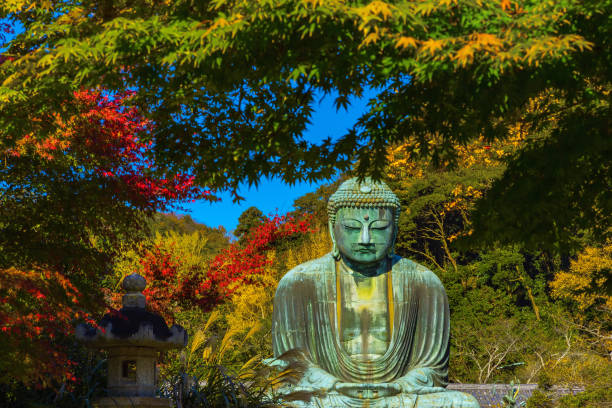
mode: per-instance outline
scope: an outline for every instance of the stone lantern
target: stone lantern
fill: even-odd
[[[182,327],[175,325],[169,328],[162,317],[146,310],[145,296],[141,292],[146,288],[146,280],[138,274],[133,274],[124,278],[123,287],[126,292],[122,299],[123,306],[118,312],[107,314],[102,318],[97,327],[82,324],[77,327],[76,334],[77,338],[90,348],[104,349],[108,351],[108,396],[94,402],[94,406],[100,408],[152,408],[171,407],[170,399],[155,397],[156,385],[156,361],[158,352],[183,347],[187,344],[187,333]]]

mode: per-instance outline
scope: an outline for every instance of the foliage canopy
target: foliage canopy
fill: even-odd
[[[14,0],[0,5],[0,16],[22,25],[25,30],[10,42],[0,72],[0,132],[3,144],[10,145],[27,133],[44,139],[52,130],[51,113],[65,114],[58,108],[72,89],[100,87],[111,90],[138,89],[135,101],[156,125],[154,153],[161,171],[195,173],[198,184],[236,192],[240,182],[256,184],[261,177],[279,175],[287,182],[328,178],[336,169],[347,170],[358,159],[357,174],[382,177],[388,145],[411,139],[406,148],[411,155],[430,158],[436,165],[456,164],[456,147],[482,135],[489,141],[507,136],[507,128],[524,112],[530,100],[553,89],[562,103],[552,103],[527,120],[532,127],[554,127],[545,141],[532,144],[512,160],[508,179],[492,190],[499,198],[482,209],[491,221],[483,226],[490,234],[508,241],[525,239],[520,230],[512,229],[506,220],[525,215],[523,208],[506,207],[507,197],[527,197],[531,208],[541,208],[544,229],[561,217],[570,225],[586,226],[594,214],[599,222],[610,222],[604,205],[610,197],[600,189],[610,185],[610,51],[612,0],[511,1],[449,0],[399,1],[281,0],[219,0],[205,1],[119,0],[95,1],[56,0],[41,2]],[[361,95],[366,88],[377,90],[369,109],[346,134],[315,145],[301,138],[315,104],[315,94],[335,93],[337,108],[347,108],[350,95]],[[574,203],[560,214],[545,205],[551,200]],[[535,177],[550,188],[550,194],[534,194]],[[606,235],[606,228],[595,229],[596,234]],[[600,210],[588,211],[593,201]]]

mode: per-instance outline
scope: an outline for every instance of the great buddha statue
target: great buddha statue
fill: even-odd
[[[284,365],[299,363],[305,371],[299,382],[290,388],[291,393],[313,396],[309,400],[295,402],[294,407],[323,408],[360,407],[479,408],[477,401],[470,395],[446,389],[449,352],[449,308],[446,293],[438,277],[424,266],[393,254],[400,210],[399,198],[383,183],[366,179],[361,182],[354,178],[343,183],[328,202],[329,228],[333,245],[332,253],[297,266],[286,274],[280,282],[275,295],[272,332],[275,357]]]

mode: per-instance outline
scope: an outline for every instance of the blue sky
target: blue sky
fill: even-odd
[[[282,214],[292,210],[294,199],[314,190],[326,181],[318,183],[300,183],[290,186],[277,179],[263,179],[257,188],[250,189],[246,186],[238,192],[245,200],[238,204],[232,203],[231,194],[225,193],[220,195],[221,201],[216,203],[210,203],[203,200],[185,206],[192,218],[211,227],[223,226],[228,232],[233,230],[237,226],[238,218],[243,211],[252,206],[259,208],[265,214],[277,213]],[[333,103],[335,98],[334,94],[327,95],[316,105],[309,125],[304,135],[306,140],[316,143],[328,137],[335,139],[343,135],[367,109],[367,103],[369,98],[374,96],[372,92],[364,92],[364,96],[360,98],[352,98],[347,110],[341,109],[337,112]],[[320,95],[315,101],[321,98]]]

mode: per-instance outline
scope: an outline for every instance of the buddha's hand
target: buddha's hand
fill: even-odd
[[[314,396],[325,396],[334,386],[339,380],[339,379],[319,368],[311,365],[303,374],[301,379],[296,385],[286,387],[280,392],[285,400],[290,401],[308,401]]]
[[[338,392],[344,395],[355,398],[374,398],[387,397],[398,394],[402,392],[402,386],[397,383],[351,383],[339,382],[335,384],[334,389]]]
[[[303,375],[297,386],[306,389],[310,389],[317,390],[322,392],[326,392],[331,389],[333,389],[334,385],[340,380],[323,370],[315,366],[310,366],[303,374]]]
[[[426,368],[419,368],[411,371],[406,375],[397,381],[400,385],[401,383],[402,392],[408,394],[425,394],[444,391],[446,389],[436,386],[434,386],[433,377],[430,369]]]

